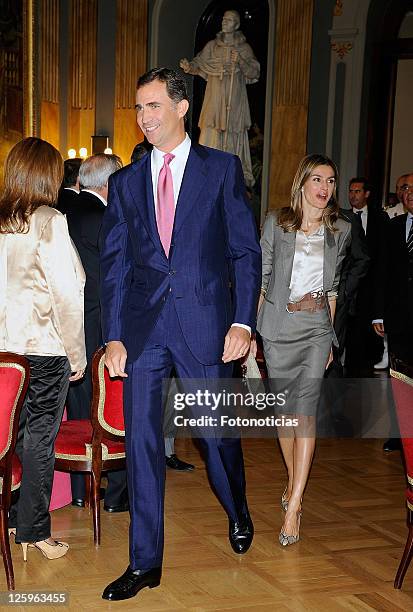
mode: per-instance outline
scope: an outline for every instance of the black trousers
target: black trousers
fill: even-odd
[[[54,453],[54,444],[63,414],[71,370],[67,356],[37,356],[25,355],[30,364],[30,383],[21,414],[16,452],[22,464],[23,472],[22,481],[17,500],[10,508],[9,527],[17,527],[16,542],[34,542],[47,539],[51,534],[51,523],[49,509],[52,487],[55,458]]]

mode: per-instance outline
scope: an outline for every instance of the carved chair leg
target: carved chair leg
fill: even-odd
[[[85,505],[88,509],[92,507],[91,498],[91,480],[92,478],[91,474],[86,473],[85,478]]]
[[[91,488],[92,486],[91,495],[91,499],[93,516],[94,536],[94,541],[95,545],[100,545],[101,536],[100,515],[100,494],[101,474],[101,470],[99,465],[97,469],[93,469],[91,476]]]
[[[3,560],[6,576],[8,590],[14,590],[15,588],[13,567],[10,546],[8,531],[8,524],[7,511],[2,504],[0,507],[0,537],[1,549]]]
[[[412,558],[413,554],[413,524],[409,524],[409,532],[407,540],[403,554],[396,576],[394,583],[394,589],[400,589],[402,585],[403,580]]]

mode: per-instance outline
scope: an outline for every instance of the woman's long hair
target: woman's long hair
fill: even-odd
[[[326,207],[322,212],[321,220],[331,231],[335,231],[334,224],[338,217],[339,211],[339,206],[336,195],[337,191],[338,170],[336,164],[328,157],[318,154],[313,154],[305,157],[301,160],[294,178],[291,191],[291,203],[289,207],[281,209],[278,219],[278,223],[285,231],[289,232],[298,231],[301,227],[303,216],[303,212],[302,193],[301,189],[316,167],[321,165],[330,166],[334,172],[335,183],[332,195]]]
[[[3,192],[0,198],[0,233],[25,233],[29,230],[30,217],[37,208],[43,205],[51,206],[55,204],[63,177],[63,161],[61,155],[50,143],[35,137],[30,137],[22,140],[13,147],[5,160],[4,173],[4,185]]]

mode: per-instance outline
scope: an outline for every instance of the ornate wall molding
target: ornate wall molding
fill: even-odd
[[[335,6],[334,9],[334,13],[333,13],[335,17],[341,16],[343,13],[343,1],[341,0],[336,0]]]
[[[349,42],[332,42],[331,45],[332,50],[335,51],[340,60],[344,60],[342,59],[352,50],[353,46],[353,44]]]

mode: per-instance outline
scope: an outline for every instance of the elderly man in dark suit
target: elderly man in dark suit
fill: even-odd
[[[84,380],[70,386],[67,403],[69,419],[89,418],[92,393],[91,370],[91,360],[94,352],[102,343],[100,304],[100,235],[103,215],[107,205],[108,181],[110,175],[123,166],[119,156],[100,153],[87,158],[79,168],[79,178],[82,189],[75,202],[66,208],[69,233],[79,253],[86,274],[85,297],[85,333],[88,367]],[[125,470],[108,472],[108,486],[105,494],[104,509],[109,512],[119,512],[128,510]],[[85,483],[84,476],[79,474],[71,474],[72,490],[72,505],[82,507],[85,503]]]
[[[163,506],[165,471],[162,425],[162,379],[168,378],[173,367],[185,388],[196,378],[208,386],[215,379],[232,377],[232,361],[246,355],[250,346],[250,333],[254,331],[261,276],[261,254],[253,214],[246,197],[241,164],[237,156],[191,143],[185,131],[184,119],[189,106],[185,83],[174,71],[161,67],[150,71],[139,78],[136,98],[137,122],[154,149],[151,154],[115,174],[110,181],[109,204],[103,223],[102,290],[105,299],[102,305],[104,339],[107,344],[106,361],[110,374],[125,377],[124,400],[127,458],[128,486],[131,505],[130,564],[125,573],[105,589],[102,598],[112,600],[132,598],[140,589],[160,585],[163,552]],[[248,511],[241,443],[237,436],[230,439],[212,435],[200,439],[211,483],[229,519],[229,541],[235,553],[247,552],[253,537],[253,525]]]
[[[405,214],[396,216],[390,221],[386,240],[382,244],[384,255],[385,265],[376,270],[376,278],[375,307],[373,319],[373,327],[377,334],[381,336],[386,332],[388,336],[389,353],[407,363],[413,363],[413,173],[406,175],[402,193],[403,204],[407,211]]]

